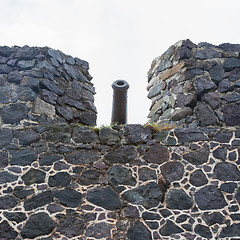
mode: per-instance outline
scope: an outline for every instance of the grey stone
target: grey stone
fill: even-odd
[[[27,130],[23,130],[19,132],[16,136],[19,140],[20,144],[25,145],[29,145],[39,140],[40,139],[40,135],[35,131],[31,129],[25,129]]]
[[[152,239],[151,234],[151,233],[148,229],[142,222],[138,221],[137,220],[131,228],[129,228],[127,235],[129,240],[137,240],[135,239],[142,240],[150,240]]]
[[[215,110],[216,109],[220,106],[221,102],[220,96],[219,93],[215,92],[210,92],[206,94],[205,94],[202,99],[202,101],[209,105],[211,108]]]
[[[58,142],[70,142],[71,136],[71,130],[68,124],[66,123],[55,123],[50,125],[47,134],[46,139],[51,142],[57,143]]]
[[[8,166],[8,153],[6,152],[0,152],[0,160],[1,158],[0,164],[0,168],[6,168],[4,167]]]
[[[91,237],[95,239],[111,238],[111,232],[114,226],[111,224],[105,222],[101,222],[99,223],[93,224],[88,227],[86,231],[86,237]]]
[[[224,161],[227,160],[227,149],[223,147],[218,147],[217,149],[213,151],[213,156],[216,158],[220,159]]]
[[[15,182],[18,178],[19,177],[6,171],[1,171],[0,174],[0,184],[3,184],[11,182]]]
[[[85,126],[81,126],[76,125],[73,129],[72,139],[77,143],[95,143],[99,141],[97,134],[92,130],[89,127]]]
[[[27,221],[21,232],[21,236],[24,238],[34,238],[42,235],[46,235],[51,233],[56,226],[55,222],[53,221],[47,213],[43,212],[38,212],[38,213],[31,215]]]
[[[213,141],[215,141],[221,143],[229,143],[230,139],[231,139],[233,134],[231,133],[233,132],[221,132],[223,131],[219,132],[214,136]]]
[[[79,119],[80,123],[82,123],[86,125],[94,126],[96,125],[96,121],[97,117],[96,113],[86,112],[82,112],[80,115]]]
[[[240,124],[240,105],[239,105],[235,103],[229,103],[231,104],[226,104],[222,106],[224,118],[225,118],[225,122],[227,126],[239,126]]]
[[[16,90],[17,90],[17,86],[11,85],[7,86],[4,86],[0,88],[0,104],[3,104],[14,103],[18,100],[18,96]]]
[[[95,184],[95,185],[99,183],[99,179],[100,175],[99,171],[94,169],[88,169],[84,170],[81,174],[81,175],[77,181],[79,184],[84,185],[88,185]]]
[[[41,80],[39,84],[40,86],[40,88],[45,89],[47,89],[54,92],[58,95],[60,95],[60,96],[64,94],[64,91],[59,88],[56,84],[56,83],[47,79],[42,79],[44,80]]]
[[[0,56],[5,56],[6,57],[10,56],[11,52],[12,52],[10,47],[6,46],[0,46]]]
[[[44,183],[45,181],[46,173],[40,170],[31,168],[29,171],[22,176],[22,180],[24,181],[25,185],[29,185],[37,183],[37,184],[40,183]]]
[[[222,43],[224,44],[220,44],[218,47],[225,51],[238,52],[240,52],[240,44],[234,44],[226,43]]]
[[[16,239],[16,238],[18,234],[8,223],[5,219],[4,222],[3,220],[0,224],[0,235],[3,240],[5,239],[7,240]],[[0,52],[1,54],[1,49]]]
[[[63,59],[62,54],[60,51],[56,50],[49,48],[51,49],[48,49],[47,53],[53,58],[57,60],[59,63],[63,63]]]
[[[55,105],[57,101],[58,95],[55,93],[46,89],[42,89],[42,91],[40,93],[41,99],[47,102],[48,103]]]
[[[192,109],[189,107],[183,107],[179,109],[175,109],[173,113],[172,114],[172,120],[174,121],[178,121],[182,119],[188,117],[186,116],[192,115]]]
[[[120,137],[118,131],[111,128],[105,127],[104,127],[100,129],[99,134],[100,141],[104,144],[108,144],[115,143],[120,141]]]
[[[34,100],[33,108],[33,112],[37,114],[44,114],[52,116],[56,115],[55,114],[55,110],[54,106],[38,98],[36,98],[35,102]]]
[[[14,208],[17,204],[18,203],[17,198],[11,195],[10,195],[4,194],[6,195],[0,196],[0,207],[1,211],[2,209],[7,210],[5,209],[10,209]]]
[[[157,178],[157,176],[156,171],[151,169],[147,167],[141,167],[143,168],[139,168],[138,172],[139,180],[144,181],[152,180],[156,180]]]
[[[80,192],[70,189],[65,189],[63,190],[62,190],[55,192],[54,196],[59,200],[59,202],[65,206],[73,208],[78,207],[82,200],[82,194]]]
[[[240,179],[240,172],[237,167],[236,165],[226,162],[221,162],[217,164],[214,169],[214,174],[217,179],[224,181],[239,181]]]
[[[183,94],[179,94],[178,96],[177,94],[176,106],[178,107],[182,107],[184,106],[193,108],[194,106],[195,108],[196,102],[196,95],[194,94],[189,94],[187,95]]]
[[[67,187],[71,182],[71,176],[66,172],[59,172],[54,175],[49,177],[48,182],[49,186],[52,187]]]
[[[217,223],[219,224],[223,224],[224,222],[224,216],[219,212],[214,212],[210,214],[206,213],[203,216],[203,220],[208,224],[206,225],[211,226]]]
[[[65,106],[64,107],[62,106],[56,105],[56,110],[57,114],[61,115],[62,116],[68,121],[72,120],[73,118],[73,111],[71,107]]]
[[[120,200],[118,196],[113,189],[109,186],[108,186],[104,188],[102,187],[97,187],[89,191],[88,190],[87,197],[86,197],[88,201],[92,203],[105,209],[113,211],[117,210],[121,207],[121,203]]]
[[[161,169],[161,173],[166,181],[170,183],[174,182],[175,181],[179,180],[183,177],[184,171],[184,167],[182,163],[178,161],[171,161],[166,163],[165,163],[159,168]]]
[[[13,71],[13,68],[5,64],[0,64],[0,74],[8,74]]]
[[[197,224],[194,229],[195,233],[199,234],[200,236],[208,239],[212,239],[212,234],[209,228],[206,226],[199,224]]]
[[[195,193],[195,200],[199,208],[199,209],[204,210],[221,209],[227,205],[223,195],[219,189],[214,186],[211,185],[207,185],[202,188]]]
[[[174,60],[177,61],[184,60],[182,59],[187,59],[191,57],[191,51],[188,47],[184,46],[178,48],[174,51],[176,52],[174,56]]]
[[[237,80],[240,80],[240,68],[235,68],[229,73],[228,80],[231,82],[233,82]]]
[[[26,70],[24,69],[29,69],[33,68],[35,64],[35,60],[20,60],[19,62],[18,60],[17,66],[21,69]]]
[[[1,129],[0,130],[0,146],[2,147],[6,145],[8,145],[12,142],[13,136],[12,130],[11,130],[7,128],[3,128]]]
[[[240,100],[240,94],[239,94],[235,92],[232,92],[234,93],[224,95],[222,98],[224,100],[228,102],[229,103],[236,102]]]
[[[197,129],[185,128],[178,128],[174,130],[175,134],[177,137],[180,144],[187,142],[203,141],[207,141],[208,139],[208,137],[204,135],[201,131]]]
[[[228,91],[232,88],[232,84],[227,80],[226,79],[222,80],[219,84],[219,85],[217,89],[218,92],[223,93],[227,92]]]
[[[173,222],[169,220],[167,220],[166,224],[160,229],[159,233],[164,236],[170,236],[174,234],[177,234],[183,232],[183,229],[178,226]]]
[[[209,78],[205,76],[200,76],[202,77],[199,77],[195,79],[196,89],[196,93],[199,97],[203,96],[203,95],[211,90],[212,90],[216,89],[216,86],[213,81],[209,79]]]
[[[232,224],[222,228],[222,230],[219,236],[220,238],[233,237],[239,237],[240,235],[240,224],[238,223],[234,223]]]
[[[14,83],[19,84],[21,82],[22,78],[22,76],[19,71],[15,70],[11,72],[8,74],[8,81]]]
[[[26,119],[28,115],[29,109],[25,104],[21,103],[16,103],[14,104],[2,107],[1,112],[1,116],[4,123],[8,124],[12,124],[20,122],[22,119]]]
[[[27,87],[20,87],[18,88],[17,89],[18,99],[22,101],[26,101],[25,102],[29,101],[33,101],[35,100],[37,96],[36,94],[31,88]]]
[[[53,163],[62,159],[64,157],[60,155],[52,152],[47,152],[45,153],[40,155],[39,158],[39,163],[42,167],[44,165],[49,166],[53,164]]]
[[[230,71],[234,69],[235,68],[239,68],[240,66],[240,59],[234,58],[226,58],[224,63],[224,67],[225,71]]]
[[[149,91],[149,92],[147,96],[149,99],[150,99],[156,96],[161,94],[162,86],[161,88],[161,83],[158,83],[152,87],[151,88]]]
[[[10,164],[12,165],[16,165],[23,166],[30,165],[35,161],[37,160],[37,155],[33,149],[29,148],[24,148],[26,149],[19,150],[12,153],[12,158],[10,160]]]
[[[219,52],[211,48],[209,48],[205,47],[204,49],[197,51],[194,55],[195,58],[202,60],[214,58],[221,58],[222,56],[223,55]]]
[[[29,76],[24,76],[21,81],[20,84],[22,86],[28,87],[32,89],[33,91],[38,93],[39,89],[39,82],[38,78]]]
[[[15,58],[20,59],[29,60],[27,59],[32,59],[39,53],[39,49],[37,47],[33,47],[25,46],[23,47],[19,47],[17,51],[14,56]]]
[[[176,189],[171,189],[167,192],[166,197],[166,204],[167,208],[174,209],[182,210],[186,210],[192,208],[193,204],[193,200],[182,190]]]
[[[193,186],[198,187],[204,185],[208,183],[208,181],[205,174],[202,172],[203,171],[199,169],[193,172],[192,173],[190,176],[190,182]]]
[[[20,212],[4,212],[4,215],[8,220],[13,221],[17,223],[23,222],[23,221],[27,219],[26,215],[24,213]]]
[[[160,187],[157,183],[153,182],[150,182],[145,185],[141,185],[138,187],[127,191],[122,194],[122,198],[129,202],[133,204],[140,205],[141,205],[147,209],[154,208],[152,207],[157,207],[161,202],[163,199],[163,193],[160,188]]]
[[[209,71],[209,75],[210,73],[211,78],[215,83],[216,84],[218,85],[222,80],[224,78],[224,74],[225,72],[223,66],[220,64],[215,65],[213,68],[212,67]]]

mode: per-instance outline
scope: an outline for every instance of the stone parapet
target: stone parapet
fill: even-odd
[[[9,47],[5,46],[0,48],[0,127],[8,125],[9,127],[18,128],[30,125],[37,125],[41,122],[55,121],[70,122],[79,122],[88,125],[95,125],[97,111],[94,102],[95,89],[91,81],[92,78],[89,73],[89,63],[78,58],[74,58],[65,54],[60,51],[45,47],[45,48],[24,46],[25,47]]]
[[[222,44],[217,46],[207,43],[200,43],[197,45],[188,40],[183,40],[173,45],[161,56],[153,60],[151,67],[148,73],[148,96],[152,101],[148,118],[152,121],[174,121],[185,127],[210,126],[217,126],[221,127],[230,126],[240,126],[240,60],[239,56],[240,48],[240,44]]]

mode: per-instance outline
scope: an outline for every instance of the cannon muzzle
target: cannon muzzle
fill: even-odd
[[[113,90],[113,97],[112,110],[112,114],[111,123],[114,124],[125,124],[127,121],[127,91],[129,87],[129,85],[126,81],[122,80],[118,80],[114,82],[113,82],[112,86]]]

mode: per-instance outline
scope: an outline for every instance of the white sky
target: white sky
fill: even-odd
[[[98,110],[98,125],[110,123],[112,103],[112,82],[118,79],[125,79],[130,85],[128,96],[128,123],[146,123],[151,102],[147,97],[147,73],[154,58],[159,56],[169,47],[177,41],[188,38],[195,43],[206,41],[215,44],[227,42],[240,43],[240,19],[239,14],[240,0],[127,0],[0,0],[0,7],[1,11],[0,18],[0,45],[37,46],[48,46],[62,51],[67,54],[86,60],[90,63],[90,73],[93,77],[92,81],[96,87],[95,104]]]

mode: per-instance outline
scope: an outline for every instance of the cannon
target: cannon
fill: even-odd
[[[129,84],[124,80],[117,80],[112,83],[113,93],[112,113],[111,123],[114,124],[125,124],[127,121],[127,91],[129,87]]]

